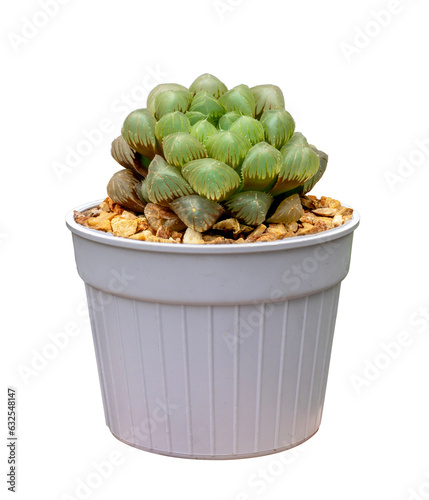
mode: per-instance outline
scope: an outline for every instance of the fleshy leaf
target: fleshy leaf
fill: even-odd
[[[294,118],[285,110],[269,110],[264,112],[260,119],[265,131],[265,138],[266,142],[279,149],[293,137],[295,126]]]
[[[137,195],[142,202],[146,204],[146,203],[150,203],[150,200],[148,195],[147,186],[147,180],[145,179],[138,184],[137,185],[135,189]]]
[[[190,122],[187,116],[179,111],[177,111],[163,116],[156,124],[155,130],[155,134],[158,141],[161,145],[163,139],[170,134],[178,132],[185,132],[189,133],[191,128]]]
[[[206,91],[217,99],[222,95],[228,90],[224,83],[220,81],[216,76],[206,73],[201,75],[193,82],[189,88],[190,91],[195,94],[201,91]]]
[[[168,164],[161,156],[157,155],[152,161],[149,167],[146,186],[149,200],[153,203],[163,205],[167,205],[174,199],[191,194],[193,191],[189,185],[176,168]]]
[[[133,149],[139,153],[151,159],[154,157],[158,150],[158,148],[155,134],[156,120],[146,109],[139,109],[130,113],[125,120],[121,132],[122,136],[127,144]]]
[[[192,94],[186,90],[166,90],[157,95],[155,101],[155,116],[158,120],[165,115],[176,111],[180,111],[184,113],[188,110],[192,98]]]
[[[237,219],[241,220],[250,225],[260,225],[265,219],[273,200],[272,196],[267,193],[259,191],[247,191],[245,192],[237,193],[228,199],[225,203],[227,208]]]
[[[299,194],[294,194],[290,196],[282,201],[277,208],[274,214],[269,218],[267,222],[272,223],[278,223],[289,224],[298,220],[304,215],[304,213],[301,202]]]
[[[211,123],[206,119],[205,120],[201,120],[196,123],[192,126],[190,131],[191,135],[195,137],[200,142],[203,144],[206,142],[207,138],[219,132],[217,128]]]
[[[308,181],[304,183],[300,192],[301,195],[305,195],[307,193],[312,190],[315,185],[321,178],[326,170],[328,162],[328,155],[314,147],[315,146],[310,146],[316,153],[319,157],[320,162],[319,167],[315,175],[308,180]]]
[[[141,201],[136,192],[136,187],[141,181],[141,177],[136,174],[130,169],[124,169],[115,173],[111,178],[107,186],[107,193],[113,202],[120,204],[122,207],[141,213],[144,211],[145,203]]]
[[[309,146],[308,142],[304,135],[303,134],[299,132],[295,132],[291,138],[289,140],[280,150],[281,151],[286,147],[291,145],[308,146]]]
[[[205,147],[194,137],[191,134],[182,132],[177,132],[179,133],[171,134],[163,140],[164,155],[169,164],[177,167],[181,167],[187,163],[194,160],[207,157],[207,153]]]
[[[279,173],[277,182],[271,192],[275,196],[284,193],[301,185],[308,181],[317,173],[320,164],[319,157],[315,151],[311,147],[292,144],[293,145],[282,147],[282,164]]]
[[[242,166],[241,173],[243,181],[242,190],[266,190],[275,180],[279,172],[282,162],[282,155],[277,149],[265,142],[260,142],[250,149],[245,158]]]
[[[264,141],[264,129],[261,123],[257,120],[248,116],[242,116],[234,122],[230,128],[230,131],[233,132],[239,133],[248,139],[252,145],[254,145],[260,142]]]
[[[147,168],[150,162],[149,159],[141,155],[131,148],[125,141],[121,135],[112,142],[111,151],[112,156],[122,167],[130,169],[134,171],[143,176],[147,176]]]
[[[163,92],[169,90],[181,90],[186,91],[188,89],[182,85],[174,83],[168,83],[164,84],[160,84],[155,87],[151,91],[148,96],[147,103],[147,108],[153,116],[155,113],[155,100],[158,95]]]
[[[193,190],[202,196],[210,200],[217,201],[223,201],[236,191],[240,185],[241,181],[240,177],[234,169],[222,162],[211,158],[196,160],[186,164],[182,169],[182,174],[189,183]]]
[[[223,212],[222,206],[213,201],[208,200],[198,195],[189,195],[177,199],[170,203],[170,207],[188,228],[189,227],[195,231],[204,232],[212,227]]]
[[[226,112],[225,108],[220,104],[218,100],[206,91],[200,91],[195,95],[189,108],[189,112],[198,112],[202,113],[208,117],[216,124],[217,124],[219,120]]]
[[[205,143],[209,157],[214,158],[222,162],[227,164],[236,170],[239,170],[244,159],[251,146],[250,142],[243,136],[234,132],[228,131],[222,131],[215,135],[210,136]]]
[[[254,117],[255,111],[255,100],[252,93],[250,89],[247,85],[238,85],[224,94],[219,98],[219,102],[224,106],[227,112],[236,111],[244,115]]]
[[[230,129],[233,123],[237,120],[242,116],[239,112],[233,111],[227,113],[220,118],[219,123],[219,128],[224,131],[226,131]]]
[[[197,122],[209,118],[208,116],[202,113],[195,111],[188,111],[185,113],[185,117],[186,115],[190,121],[191,126],[195,125]],[[211,119],[208,120],[212,123]]]
[[[252,93],[254,97],[256,105],[255,108],[255,116],[259,119],[265,110],[266,111],[272,109],[285,109],[285,103],[283,93],[279,87],[271,84],[267,84],[265,85],[259,85],[251,88]]]

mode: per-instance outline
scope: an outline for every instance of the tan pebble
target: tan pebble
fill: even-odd
[[[246,240],[243,238],[241,237],[234,241],[235,244],[239,244],[246,243]]]
[[[143,241],[148,241],[148,238],[152,238],[153,236],[152,232],[148,230],[143,230],[129,237],[132,239]]]
[[[148,229],[149,227],[149,225],[145,217],[137,217],[136,222],[137,220],[137,231],[143,231]]]
[[[292,223],[286,226],[287,231],[290,232],[294,233],[298,231],[299,227],[297,222],[292,222]]]
[[[89,216],[77,211],[74,211],[74,218],[77,223],[83,225],[89,218]]]
[[[124,210],[121,215],[121,217],[129,220],[133,220],[137,218],[135,213],[131,211],[125,210]]]
[[[333,217],[337,214],[338,210],[335,208],[320,208],[312,210],[313,213],[319,216],[328,217]]]
[[[315,227],[320,228],[324,228],[324,230],[330,229],[334,227],[333,223],[333,219],[328,217],[319,217],[315,224]]]
[[[246,242],[253,242],[257,240],[265,231],[267,228],[268,227],[263,224],[261,224],[251,233],[249,235],[246,239]]]
[[[297,235],[303,235],[314,234],[318,232],[317,228],[313,225],[305,222],[303,222],[303,227],[299,229],[298,230],[296,234]]]
[[[172,235],[172,231],[169,227],[165,227],[161,226],[157,231],[156,234],[157,237],[165,239],[169,239]]]
[[[180,243],[183,237],[183,233],[178,232],[176,231],[172,231],[172,233],[171,237],[177,241],[177,239]]]
[[[234,218],[229,218],[231,219],[226,219],[216,223],[213,227],[212,229],[216,230],[231,231],[232,231],[234,235],[240,233],[241,231],[241,226],[238,220]]]
[[[184,234],[182,241],[185,244],[200,244],[204,243],[204,241],[201,233],[190,228],[187,228]]]
[[[332,221],[333,223],[333,227],[337,227],[341,226],[344,222],[343,217],[341,215],[337,214],[338,215],[335,215]]]
[[[315,225],[318,219],[318,218],[314,213],[310,212],[306,212],[299,220],[301,221],[299,222]]]
[[[279,239],[277,235],[270,233],[269,234],[267,230],[267,233],[264,234],[258,238],[257,238],[256,242],[262,242],[275,241]]]
[[[341,203],[339,201],[329,197],[322,196],[319,203],[319,207],[322,208],[339,208],[341,207]]]
[[[272,234],[278,238],[276,239],[282,239],[284,236],[288,231],[283,223],[278,223],[276,224],[269,224],[269,226],[266,232],[266,233],[271,234]]]
[[[346,207],[342,207],[338,210],[338,214],[344,217],[351,217],[353,214],[353,209]]]
[[[110,198],[106,198],[99,206],[101,210],[108,212],[110,212],[111,211],[109,203]]]
[[[114,217],[111,221],[112,229],[115,236],[125,237],[129,237],[133,235],[137,232],[137,222],[134,218],[134,220],[123,219],[122,217]]]
[[[314,199],[312,199],[308,196],[302,196],[301,198],[301,202],[302,206],[311,210],[315,208]]]

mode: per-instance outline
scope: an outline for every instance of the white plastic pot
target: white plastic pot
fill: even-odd
[[[359,215],[355,212],[352,220],[342,226],[323,233],[272,242],[232,245],[187,245],[144,242],[121,238],[77,225],[71,211],[67,216],[67,225],[72,232],[78,271],[86,287],[106,422],[112,433],[123,442],[144,450],[177,457],[208,459],[226,459],[258,456],[282,451],[304,442],[318,430],[321,421],[340,286],[349,269],[353,232],[359,224]],[[82,211],[100,203],[94,202],[76,209]]]

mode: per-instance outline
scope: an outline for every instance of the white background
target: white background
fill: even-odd
[[[19,474],[17,499],[57,499],[84,498],[76,488],[94,472],[94,463],[115,460],[111,473],[85,495],[92,499],[182,498],[214,500],[346,498],[350,500],[429,498],[429,434],[428,207],[429,123],[428,2],[421,0],[374,1],[312,0],[291,2],[246,0],[152,1],[52,0],[49,19],[42,13],[41,0],[1,2],[1,175],[0,258],[1,266],[2,378],[0,423],[2,476],[0,489],[6,492],[6,385],[17,387],[19,419]],[[204,71],[217,75],[227,85],[273,83],[283,88],[287,108],[310,141],[330,154],[329,168],[313,194],[331,196],[358,209],[363,219],[355,235],[351,270],[342,288],[324,415],[320,432],[306,444],[291,451],[263,458],[218,462],[181,460],[133,450],[112,437],[105,425],[83,287],[75,268],[71,237],[64,224],[64,213],[79,204],[105,197],[105,184],[118,167],[110,157],[110,141],[118,135],[125,115],[134,108],[143,107],[150,87],[161,81],[188,85]],[[84,141],[87,133],[103,126],[105,131],[92,134],[98,141],[71,167],[66,155]],[[51,354],[52,336],[68,330],[69,345]],[[385,354],[384,346],[399,338],[408,340],[395,356]],[[69,167],[59,175],[58,164]],[[50,351],[51,360],[39,358]]]

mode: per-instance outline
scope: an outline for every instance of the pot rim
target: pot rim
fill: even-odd
[[[135,250],[179,254],[242,254],[284,250],[300,248],[321,244],[332,241],[352,233],[358,226],[360,222],[360,214],[353,208],[353,216],[351,220],[338,227],[319,233],[289,238],[282,240],[233,245],[229,244],[209,244],[205,245],[195,244],[160,243],[142,241],[121,237],[95,229],[88,228],[77,223],[74,219],[74,211],[83,211],[98,206],[104,199],[82,204],[66,213],[66,225],[71,232],[86,239],[105,245]]]

